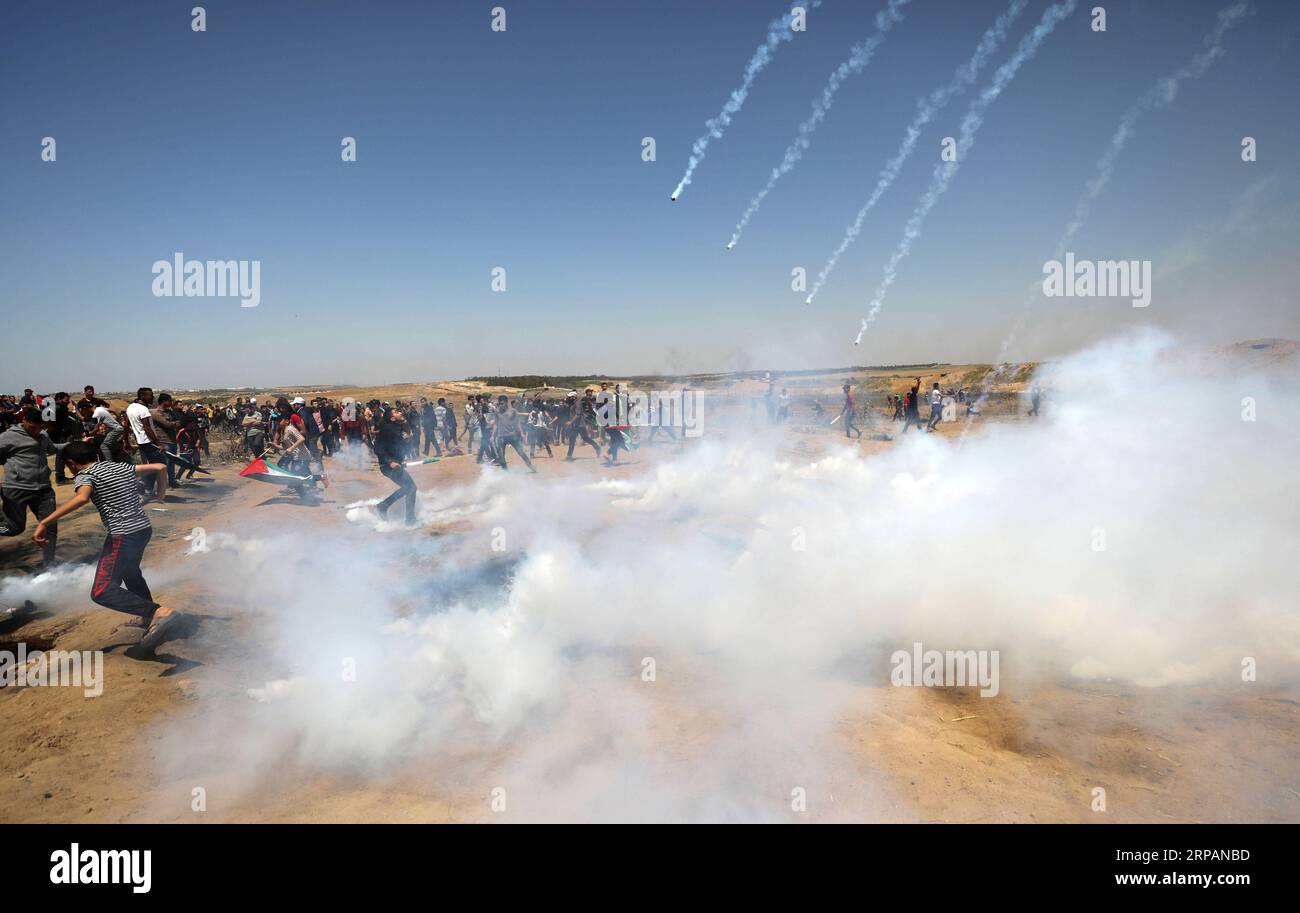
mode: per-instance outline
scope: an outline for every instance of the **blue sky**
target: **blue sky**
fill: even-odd
[[[828,0],[809,14],[808,32],[781,46],[724,138],[714,141],[681,202],[668,203],[694,140],[732,91],[769,21],[789,8],[779,0],[402,2],[208,2],[206,33],[190,31],[190,3],[12,2],[0,7],[0,307],[10,331],[0,365],[0,389],[75,387],[90,381],[105,389],[411,381],[491,373],[642,372],[992,359],[1125,108],[1159,78],[1188,62],[1227,1],[1145,0],[1107,3],[1108,32],[1092,33],[1084,1],[994,105],[952,188],[935,209],[864,345],[851,346],[867,302],[938,157],[941,137],[957,134],[969,95],[948,105],[811,308],[789,285],[793,266],[816,275],[899,143],[918,97],[946,81],[1007,2],[1003,0],[914,0],[866,70],[847,81],[799,167],[776,186],[735,251],[723,250],[732,228],[853,42],[868,37],[883,0]],[[1045,299],[1011,357],[1051,357],[1134,322],[1155,321],[1200,342],[1300,334],[1295,296],[1300,179],[1298,106],[1300,3],[1255,0],[1256,13],[1226,37],[1227,56],[1143,121],[1073,250],[1081,257],[1151,259],[1157,275],[1152,307],[1139,311],[1116,299]],[[229,298],[153,298],[151,264],[178,251],[200,259],[260,259],[262,305],[250,309]],[[1033,0],[979,85],[1049,4]],[[1257,137],[1259,162],[1240,162],[1240,139]],[[357,137],[358,162],[340,161],[341,137]],[[57,139],[58,162],[40,161],[42,137]],[[507,9],[506,32],[489,29],[492,6]],[[494,266],[507,269],[508,291],[490,290]],[[641,161],[642,137],[656,138],[657,161]]]

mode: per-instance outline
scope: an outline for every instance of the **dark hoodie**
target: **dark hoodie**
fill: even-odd
[[[374,443],[374,452],[382,467],[388,467],[390,463],[395,462],[402,464],[406,457],[406,442],[402,434],[406,427],[404,423],[399,423],[391,420],[386,412],[383,418],[378,424],[378,431]]]

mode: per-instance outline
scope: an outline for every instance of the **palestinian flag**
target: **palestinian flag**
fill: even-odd
[[[442,458],[427,458],[415,460],[407,461],[404,464],[405,467],[411,467],[433,463],[439,462]]]
[[[635,432],[634,426],[628,425],[610,425],[607,429],[621,435],[624,441],[624,445],[629,451],[637,449],[639,445]]]
[[[268,463],[260,458],[252,460],[240,473],[241,476],[275,484],[283,484],[288,485],[312,482],[314,477],[310,475],[303,476],[297,475],[273,463]]]

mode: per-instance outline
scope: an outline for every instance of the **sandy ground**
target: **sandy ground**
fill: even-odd
[[[1048,682],[982,700],[973,689],[893,688],[850,680],[832,734],[839,748],[802,815],[788,810],[777,820],[834,821],[870,818],[888,821],[1041,822],[1300,821],[1300,784],[1292,780],[1300,750],[1299,704],[1289,694],[1256,687],[1139,689],[1119,684]],[[160,754],[165,733],[180,722],[200,726],[198,694],[237,696],[267,679],[247,657],[257,654],[251,622],[212,593],[197,592],[180,580],[158,595],[195,617],[189,637],[166,644],[153,661],[133,660],[122,651],[139,637],[117,614],[86,603],[83,610],[41,615],[0,637],[6,650],[19,641],[67,650],[106,650],[104,694],[91,700],[74,688],[5,688],[0,698],[6,750],[0,754],[0,822],[363,821],[436,822],[493,820],[484,783],[464,783],[428,764],[382,776],[326,775],[285,764],[269,765],[260,783],[197,814],[188,805],[195,772],[174,773]],[[217,528],[239,516],[263,518],[268,525],[345,523],[339,504],[387,493],[392,487],[377,473],[330,469],[334,481],[321,508],[302,506],[268,486],[239,479],[234,465],[170,495],[165,512],[151,513],[156,533],[146,560],[146,575],[180,564],[192,526]],[[722,712],[691,700],[690,674],[708,675],[706,658],[690,661],[690,673],[659,689],[645,744],[667,764],[689,772],[690,761],[709,744]],[[63,524],[60,553],[67,560],[93,560],[103,536],[98,517],[89,510]],[[577,463],[539,459],[540,474],[625,474],[672,454],[667,446],[638,450],[631,468],[601,469],[586,451]],[[420,487],[467,481],[482,470],[467,456],[419,469]],[[34,566],[35,549],[25,540],[0,540],[0,567],[7,573]],[[834,438],[821,429],[790,434],[790,455],[812,457]],[[209,765],[201,779],[213,797],[223,794],[220,765]],[[1093,786],[1107,789],[1107,811],[1100,815],[1091,808]],[[886,440],[866,440],[859,445],[865,453],[893,446]]]

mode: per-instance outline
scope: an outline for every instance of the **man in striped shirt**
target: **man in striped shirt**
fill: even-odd
[[[49,526],[92,501],[108,533],[96,569],[91,598],[99,605],[140,617],[139,626],[148,628],[138,646],[148,652],[162,642],[165,631],[177,621],[180,613],[155,602],[140,569],[142,558],[152,534],[152,526],[143,509],[136,482],[137,474],[157,473],[167,468],[161,463],[134,465],[125,463],[97,462],[94,445],[83,442],[71,442],[63,447],[65,463],[74,471],[74,496],[38,524],[31,538],[42,546],[49,534]]]

